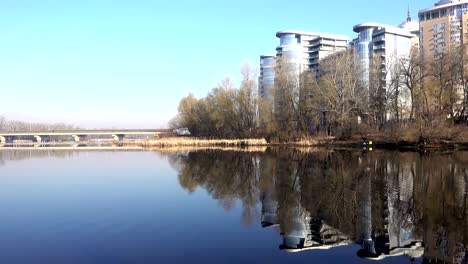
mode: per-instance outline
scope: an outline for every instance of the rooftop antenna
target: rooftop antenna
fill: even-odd
[[[408,3],[408,7],[407,20],[405,21],[410,22],[412,21],[410,10],[410,6]]]

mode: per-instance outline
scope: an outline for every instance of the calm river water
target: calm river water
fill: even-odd
[[[0,149],[0,263],[376,263],[433,263],[437,260],[447,263],[467,263],[468,233],[467,205],[468,173],[468,152],[423,153],[382,151],[273,149],[250,151],[202,151],[165,153],[137,151],[86,151]]]

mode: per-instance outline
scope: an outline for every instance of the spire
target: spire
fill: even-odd
[[[408,7],[407,20],[405,21],[410,22],[412,21],[410,10],[410,6],[408,3]]]

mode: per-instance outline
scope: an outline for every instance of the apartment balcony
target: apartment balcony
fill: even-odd
[[[305,46],[311,47],[320,45],[322,43],[319,41],[316,41],[314,42],[307,43],[309,44]]]
[[[310,48],[308,49],[308,53],[311,53],[320,51],[320,48],[318,47],[316,48]]]
[[[337,49],[337,47],[333,46],[324,46],[319,50],[326,51],[333,51]]]
[[[385,36],[383,35],[381,36],[380,36],[373,38],[373,41],[376,43],[380,43],[385,42]]]
[[[315,54],[309,57],[309,61],[314,60],[318,60],[319,59],[319,55],[317,54]]]
[[[385,50],[386,47],[385,44],[379,44],[381,45],[376,45],[372,48],[376,51],[383,50]]]

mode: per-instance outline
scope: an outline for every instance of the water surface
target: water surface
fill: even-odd
[[[424,153],[378,151],[270,149],[266,151],[190,151],[165,153],[136,151],[93,151],[0,149],[0,263],[306,263],[390,263],[433,262],[437,260],[447,263],[466,263],[468,233],[466,216],[468,169],[468,152]]]

